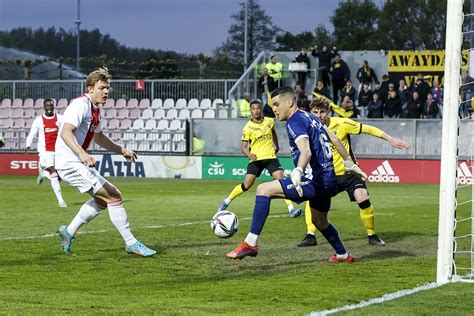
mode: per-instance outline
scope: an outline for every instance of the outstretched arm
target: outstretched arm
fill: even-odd
[[[105,149],[106,149],[115,153],[120,154],[128,161],[135,162],[136,158],[137,160],[137,155],[132,151],[126,148],[119,145],[113,141],[107,136],[101,132],[94,134],[94,140],[97,144]]]
[[[381,138],[385,140],[390,143],[390,144],[396,148],[403,149],[408,149],[410,148],[410,144],[391,136],[376,127],[369,125],[363,124],[362,127],[362,131],[360,132],[367,134]]]

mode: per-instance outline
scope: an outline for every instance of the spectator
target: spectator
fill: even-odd
[[[399,98],[396,91],[394,89],[389,92],[384,108],[384,113],[386,118],[399,118],[401,114],[402,110],[402,106]]]
[[[379,96],[384,104],[387,98],[389,87],[390,84],[393,84],[387,74],[384,74],[382,78],[382,81],[380,87]]]
[[[356,76],[359,81],[359,92],[366,81],[369,85],[369,87],[372,87],[372,83],[375,81],[378,81],[378,79],[375,72],[369,65],[367,60],[363,60],[361,67],[358,70]]]
[[[362,88],[359,93],[358,99],[358,103],[361,113],[361,117],[363,118],[367,117],[367,107],[369,103],[373,99],[372,97],[373,93],[372,92],[369,88],[369,84],[368,82],[364,82],[362,86]]]
[[[341,58],[340,54],[336,54],[335,59],[331,65],[330,71],[331,73],[333,89],[333,100],[336,105],[338,102],[339,91],[343,89],[346,81],[350,79],[350,70],[346,63]]]
[[[306,111],[309,111],[309,102],[307,96],[307,95],[301,84],[297,84],[294,89],[296,98],[297,107]]]
[[[434,101],[438,103],[436,104],[442,104],[444,95],[444,91],[443,88],[440,87],[439,82],[438,80],[433,80],[433,86],[431,90],[431,93]]]
[[[423,103],[417,91],[414,91],[411,98],[408,102],[406,112],[407,110],[406,117],[406,118],[410,118],[417,119],[421,118],[421,116],[423,108]]]
[[[378,93],[373,93],[372,98],[368,104],[367,109],[368,111],[367,118],[383,118],[383,112],[384,106],[382,102],[379,97]]]
[[[355,107],[353,102],[347,94],[346,96],[344,96],[341,103],[341,107],[347,112],[352,112],[353,114],[348,118],[356,118],[360,117],[360,113],[358,109]]]
[[[419,97],[423,103],[426,101],[427,97],[428,94],[431,90],[430,86],[425,81],[422,73],[419,73],[416,82],[416,84],[413,91],[417,91],[419,95]]]
[[[268,96],[268,92],[269,94],[277,88],[276,84],[274,80],[271,76],[269,76],[268,70],[269,69],[265,68],[262,71],[262,76],[259,78],[258,83],[258,92],[260,96],[261,94],[263,101],[264,99],[264,103],[267,103]]]
[[[282,71],[283,67],[281,63],[278,60],[277,56],[273,55],[271,57],[271,62],[266,64],[266,66],[265,66],[268,70],[269,76],[273,78],[278,88],[280,86],[280,82],[282,78]]]
[[[250,116],[250,95],[247,91],[243,96],[243,99],[240,101],[238,109],[239,109],[239,117],[245,118],[249,118]]]
[[[402,107],[406,106],[410,98],[410,92],[407,86],[406,85],[405,80],[401,79],[399,82],[399,87],[397,91],[397,93],[400,103]]]
[[[329,99],[331,99],[330,94],[329,88],[328,88],[324,85],[324,81],[322,79],[318,79],[316,86],[313,91],[318,94],[323,95]]]
[[[335,48],[334,46],[332,51],[328,51],[328,49],[326,45],[322,46],[322,50],[319,50],[317,45],[315,46],[314,46],[311,55],[318,58],[318,79],[322,79],[326,85],[330,85],[329,79],[329,75],[331,64],[331,59],[336,57],[337,53],[336,46]]]
[[[299,63],[303,63],[307,65],[307,69],[310,69],[310,60],[307,54],[307,49],[303,47],[299,55],[295,58],[295,62]],[[306,80],[308,71],[298,71],[297,73],[298,79],[298,84],[299,82],[302,86],[304,90],[306,85]]]
[[[353,103],[355,103],[357,92],[353,86],[352,87],[352,82],[349,78],[349,80],[347,80],[344,88],[340,91],[340,96],[342,100],[345,96],[349,96]]]
[[[434,119],[439,118],[439,109],[438,104],[433,98],[432,94],[428,93],[426,102],[425,102],[423,110],[423,118],[428,119]]]

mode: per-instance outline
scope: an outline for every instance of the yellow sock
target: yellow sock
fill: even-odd
[[[242,184],[236,185],[229,195],[229,199],[232,200],[243,193],[245,191],[242,188]]]
[[[307,232],[315,234],[315,233],[317,230],[316,226],[313,224],[312,219],[312,214],[309,202],[306,202],[305,211],[305,219],[307,227]]]
[[[374,209],[372,205],[371,205],[366,208],[362,209],[361,207],[360,212],[360,217],[363,224],[367,231],[368,235],[372,235],[375,234],[374,225]]]
[[[285,199],[284,200],[289,210],[293,209],[293,205],[291,200]]]

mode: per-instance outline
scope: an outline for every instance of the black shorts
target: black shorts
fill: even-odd
[[[283,170],[278,159],[277,158],[273,158],[271,159],[267,159],[250,162],[247,168],[247,174],[251,174],[257,176],[255,177],[259,177],[264,169],[267,169],[271,176],[275,171],[282,170]]]
[[[355,197],[354,196],[354,191],[359,188],[367,189],[366,183],[358,177],[352,174],[348,173],[343,175],[336,176],[336,180],[338,187],[338,193],[344,191],[346,191],[351,201],[356,201]]]

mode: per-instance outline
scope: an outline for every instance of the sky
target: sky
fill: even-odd
[[[181,53],[197,54],[201,52],[210,56],[213,50],[224,42],[227,37],[227,31],[232,23],[231,14],[239,11],[241,0],[81,0],[81,28],[91,30],[97,28],[104,34],[109,34],[122,44],[131,47],[171,50]],[[54,26],[58,29],[73,30],[75,26],[74,21],[77,15],[77,0],[0,0],[0,30],[5,31],[17,27],[30,27],[34,28]],[[330,19],[339,2],[335,0],[258,0],[259,3],[273,20],[275,25],[294,34],[306,31],[313,31],[317,25],[322,24],[332,31]]]

